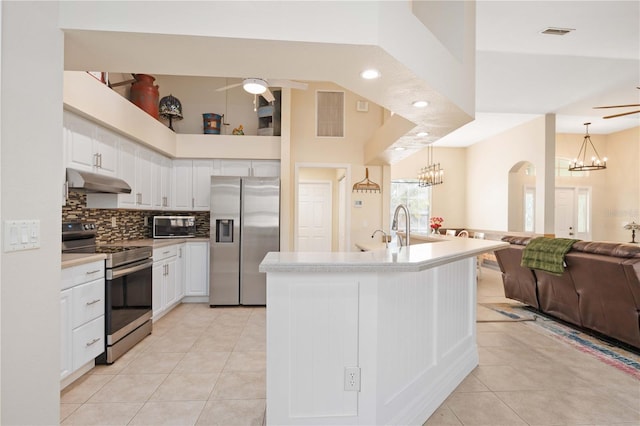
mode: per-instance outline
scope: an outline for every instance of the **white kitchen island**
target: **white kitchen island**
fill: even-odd
[[[449,238],[439,242],[361,252],[314,253],[292,252],[268,253],[259,268],[267,275],[267,425],[335,425],[422,424],[473,369],[478,363],[476,340],[476,255],[509,246],[503,242],[462,238]]]

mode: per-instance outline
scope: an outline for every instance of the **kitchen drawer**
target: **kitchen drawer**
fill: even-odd
[[[105,314],[105,304],[104,300],[105,294],[105,286],[103,278],[91,282],[73,287],[73,315],[72,313],[73,323],[72,328],[75,328],[83,324]]]
[[[105,351],[105,327],[104,316],[101,316],[73,330],[73,369],[76,370]]]
[[[172,257],[177,256],[178,244],[167,246],[153,249],[153,261],[155,262]]]
[[[61,290],[67,289],[76,285],[86,283],[104,277],[104,260],[100,260],[85,264],[63,269],[62,270],[62,279]]]

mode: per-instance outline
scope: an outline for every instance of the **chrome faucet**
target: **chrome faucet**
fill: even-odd
[[[393,218],[392,227],[393,232],[398,230],[398,214],[400,210],[403,210],[405,215],[405,244],[403,245],[409,246],[410,242],[410,214],[408,208],[403,204],[401,204],[396,207]],[[402,239],[398,234],[398,241],[401,247],[402,245]]]
[[[375,230],[371,236],[372,240],[375,237],[376,233],[381,232],[383,235],[386,249],[387,247],[388,249],[388,241],[387,234],[381,229],[377,229],[379,230]]]

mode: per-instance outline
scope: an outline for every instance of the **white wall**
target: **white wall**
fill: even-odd
[[[543,178],[545,171],[545,117],[541,116],[510,130],[471,146],[467,150],[467,179],[466,183],[467,207],[466,223],[469,228],[502,231],[507,231],[508,225],[508,178],[510,169],[519,162],[528,161],[534,165],[536,170],[536,232],[543,233],[544,225],[544,185]]]
[[[9,425],[30,424],[50,425],[59,423],[60,317],[60,253],[62,161],[62,98],[63,34],[57,27],[58,7],[57,2],[1,2],[2,13],[1,90],[1,190],[1,221],[17,219],[40,219],[41,249],[0,254],[1,324],[1,382],[0,397],[2,409],[0,423]]]
[[[384,109],[370,102],[368,112],[356,112],[356,102],[360,97],[332,83],[311,83],[306,91],[292,90],[291,133],[292,165],[299,163],[318,163],[322,164],[341,163],[351,164],[351,182],[347,182],[347,190],[351,191],[353,184],[365,178],[364,146],[382,123]],[[350,249],[354,249],[353,243],[369,239],[373,231],[383,226],[383,210],[388,217],[388,206],[383,206],[383,195],[379,193],[370,194],[350,193],[351,205],[346,207],[350,209],[351,219]],[[316,90],[328,90],[345,91],[345,137],[337,138],[317,137],[315,124],[316,114]],[[367,166],[369,170],[369,178],[382,186],[383,166]],[[352,203],[356,200],[364,202],[362,208],[355,208]]]
[[[623,224],[633,221],[640,224],[640,170],[638,166],[640,162],[640,127],[614,133],[606,136],[606,155],[609,159],[607,171],[607,187],[602,204],[606,206],[602,220],[598,222],[595,231],[604,238],[611,238],[615,241],[631,242],[631,231],[622,229]],[[640,241],[640,233],[636,231],[636,241]]]

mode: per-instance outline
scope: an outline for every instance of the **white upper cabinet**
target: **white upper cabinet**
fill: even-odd
[[[264,177],[280,177],[280,160],[251,160],[251,169],[252,173],[251,176]]]
[[[197,210],[206,211],[210,209],[210,193],[211,177],[213,174],[213,160],[193,160],[193,210]]]
[[[220,161],[220,175],[225,176],[242,176],[240,177],[250,176],[251,170],[251,160],[232,160],[224,159]]]
[[[159,154],[153,154],[152,187],[152,205],[153,209],[166,210],[170,208],[172,201],[172,160]]]
[[[237,160],[221,159],[217,165],[216,163],[216,173],[214,174],[225,176],[239,176],[244,177],[248,176],[269,177],[280,177],[280,160]]]
[[[138,208],[145,209],[150,209],[152,205],[153,168],[152,151],[138,146],[136,154],[136,179],[135,183],[136,203]]]
[[[174,160],[173,167],[173,197],[174,201],[173,206],[174,210],[203,211],[209,210],[210,188],[210,180],[214,172],[213,165],[213,160]]]
[[[67,167],[94,172],[111,176],[116,176],[118,141],[119,143],[119,136],[113,132],[98,126],[90,121],[68,111],[64,111],[63,119],[64,131],[64,139],[67,162]]]
[[[99,127],[96,130],[96,137],[94,141],[94,149],[97,155],[99,173],[115,176],[117,172],[117,157],[120,137],[112,131]]]
[[[174,160],[173,165],[173,200],[172,205],[175,210],[191,210],[193,199],[192,194],[193,164],[192,160]]]
[[[119,156],[118,177],[127,182],[132,189],[131,194],[120,194],[117,196],[119,207],[136,209],[137,201],[135,185],[136,177],[136,143],[122,140],[119,151]]]

